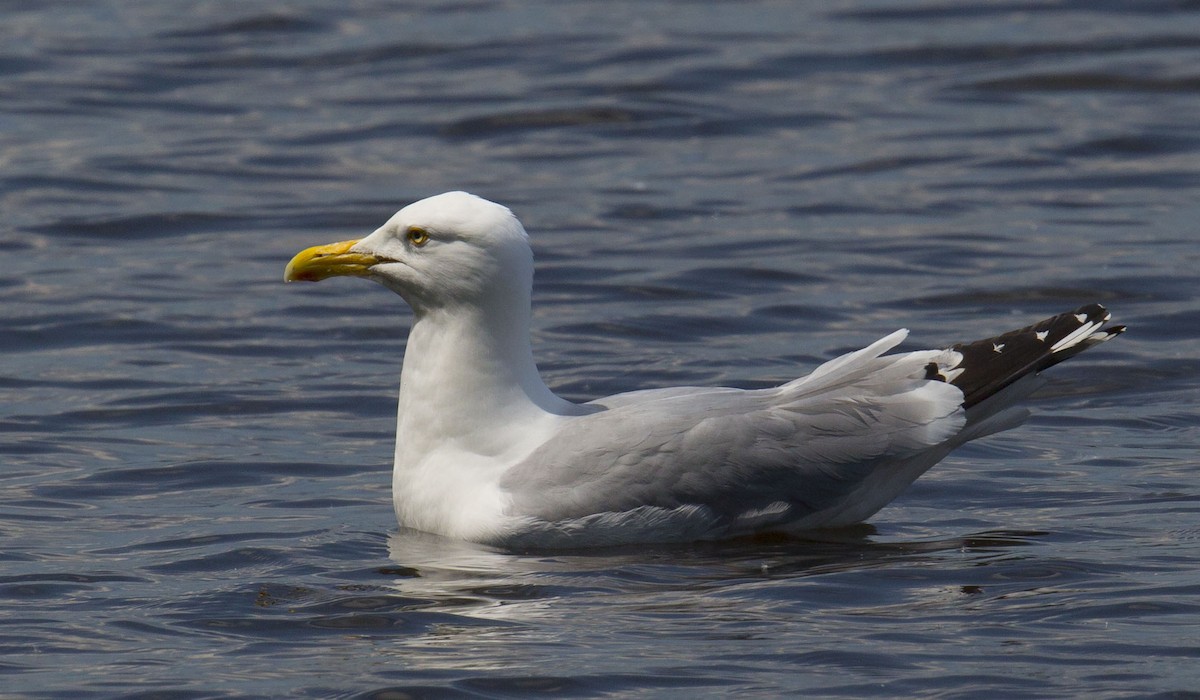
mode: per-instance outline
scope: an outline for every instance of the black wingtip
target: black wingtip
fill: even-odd
[[[963,371],[950,381],[964,392],[964,407],[969,408],[1002,390],[1024,376],[1038,372],[1068,359],[1088,348],[1117,336],[1126,331],[1125,325],[1103,326],[1112,316],[1102,304],[1089,304],[1069,312],[1051,317],[1032,325],[990,338],[955,345],[950,348],[962,354],[962,360],[958,366]],[[929,377],[930,369],[926,369],[927,378],[945,380],[940,371],[936,377]]]

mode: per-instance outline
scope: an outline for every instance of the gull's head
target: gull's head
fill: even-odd
[[[463,306],[483,307],[496,303],[512,304],[514,295],[527,299],[532,275],[532,256],[524,228],[508,208],[464,192],[449,192],[415,202],[398,211],[385,224],[365,238],[310,248],[294,256],[285,271],[285,281],[317,281],[335,276],[355,276],[371,278],[401,295],[416,311]]]

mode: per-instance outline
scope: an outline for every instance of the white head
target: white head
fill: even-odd
[[[509,209],[465,192],[449,192],[415,202],[401,209],[376,231],[362,239],[311,248],[298,254],[288,265],[284,280],[318,280],[337,275],[364,276],[379,282],[402,296],[418,315],[432,310],[519,304],[527,309],[532,277],[532,255],[525,230]]]

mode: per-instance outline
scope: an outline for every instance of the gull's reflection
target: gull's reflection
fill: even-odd
[[[760,537],[733,541],[561,552],[512,552],[408,530],[397,531],[388,538],[389,555],[396,566],[382,572],[392,576],[392,585],[404,594],[452,605],[462,614],[464,607],[475,607],[473,614],[509,618],[544,607],[546,601],[577,594],[613,593],[633,596],[706,590],[764,579],[808,577],[885,566],[904,559],[945,557],[948,551],[985,560],[1029,543],[1043,533],[1029,532],[985,532],[962,537],[914,541],[874,542],[875,529],[868,525],[812,533],[808,538]]]

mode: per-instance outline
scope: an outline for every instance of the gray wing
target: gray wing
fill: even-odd
[[[806,377],[773,389],[755,390],[682,388],[624,394],[594,403],[605,410],[571,419],[562,430],[505,474],[500,484],[511,494],[516,512],[551,522],[606,512],[623,512],[646,506],[669,509],[692,505],[704,507],[722,521],[743,518],[749,513],[779,512],[791,521],[835,506],[891,465],[902,464],[947,442],[963,428],[962,393],[950,384],[926,379],[930,362],[952,367],[958,358],[953,351],[932,351],[879,357],[905,337],[899,331],[865,349],[828,362]],[[903,475],[905,486],[920,474]]]

